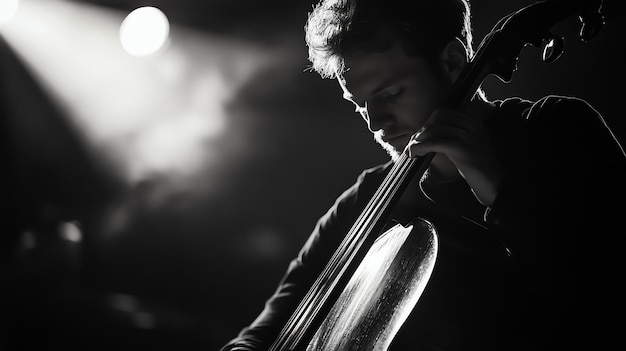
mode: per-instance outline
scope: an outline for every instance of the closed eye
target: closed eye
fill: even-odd
[[[376,99],[385,99],[398,96],[405,90],[402,86],[390,86],[378,92],[375,96]]]

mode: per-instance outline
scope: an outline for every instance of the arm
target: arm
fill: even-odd
[[[526,113],[516,139],[508,142],[518,144],[507,148],[518,149],[514,155],[504,155],[505,175],[497,197],[485,217],[508,244],[523,273],[529,316],[545,334],[551,334],[556,344],[557,336],[595,334],[594,341],[610,340],[607,333],[596,329],[606,318],[601,315],[611,310],[619,295],[615,277],[623,263],[620,244],[624,233],[626,208],[626,159],[621,148],[597,111],[581,100],[558,97],[548,97],[533,105]]]
[[[312,284],[321,272],[333,253],[364,207],[382,178],[382,167],[363,172],[355,184],[341,195],[323,217],[318,221],[316,226],[296,258],[292,260],[286,272],[273,295],[268,299],[262,312],[250,325],[242,330],[237,337],[228,342],[221,350],[225,351],[250,350],[267,350],[274,341]]]
[[[623,199],[626,194],[626,157],[621,147],[597,111],[582,100],[550,96],[536,103],[524,113],[525,119],[518,133],[519,137],[508,141],[517,145],[501,148],[505,150],[517,149],[514,154],[507,153],[500,156],[505,167],[505,175],[497,197],[486,213],[486,220],[504,235],[508,235],[512,246],[518,246],[519,254],[532,249],[537,238],[521,233],[519,238],[506,233],[518,233],[520,228],[554,227],[553,229],[572,227],[574,233],[581,233],[580,223],[575,225],[573,219],[590,218],[583,227],[592,231],[595,226],[607,235],[604,239],[609,240],[618,239],[622,214],[626,213]]]

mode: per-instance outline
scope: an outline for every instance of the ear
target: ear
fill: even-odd
[[[441,54],[441,61],[443,64],[444,71],[449,74],[453,82],[458,77],[468,63],[468,58],[466,48],[463,42],[459,38],[455,38],[446,45]]]

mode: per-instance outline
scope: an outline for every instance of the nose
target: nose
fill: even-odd
[[[394,115],[388,111],[378,104],[366,103],[361,113],[368,125],[368,129],[372,132],[375,132],[382,129],[382,130],[389,129],[389,127],[393,125],[394,121]]]

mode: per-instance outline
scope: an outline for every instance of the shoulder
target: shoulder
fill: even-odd
[[[548,95],[534,101],[518,98],[510,98],[503,100],[498,100],[494,102],[500,111],[499,116],[506,116],[509,123],[516,123],[536,135],[546,134],[553,137],[555,132],[564,136],[577,137],[591,133],[612,134],[600,113],[586,101],[576,97],[557,95]]]
[[[509,98],[502,100],[497,100],[493,102],[503,113],[514,113],[518,114],[525,119],[529,120],[545,114],[560,112],[573,112],[577,115],[585,114],[590,115],[599,116],[599,114],[589,103],[582,99],[576,97],[557,95],[548,95],[534,101],[516,97]]]
[[[529,119],[536,115],[551,114],[557,113],[555,119],[560,116],[564,116],[563,113],[570,113],[567,117],[574,118],[578,118],[575,116],[592,116],[594,119],[600,116],[599,112],[584,100],[576,97],[555,95],[548,95],[534,102],[525,112],[525,117]]]

